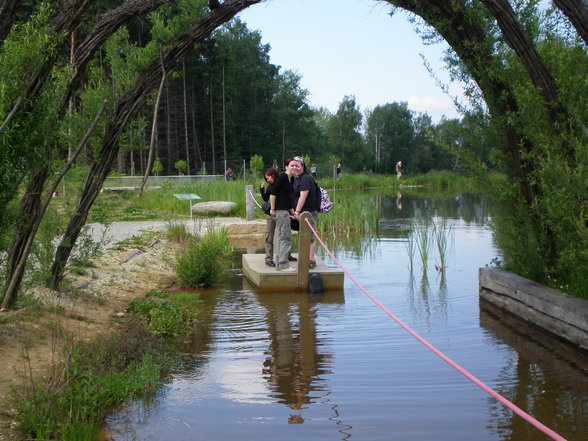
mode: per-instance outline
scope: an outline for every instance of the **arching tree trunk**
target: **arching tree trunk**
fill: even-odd
[[[588,44],[588,3],[584,0],[553,0],[554,4],[566,15],[580,36],[584,41],[587,46]]]
[[[4,131],[19,112],[25,111],[33,106],[39,93],[42,89],[56,61],[60,51],[56,50],[52,56],[48,56],[43,64],[31,74],[27,85],[14,105],[9,115],[0,127],[0,134]],[[51,22],[56,35],[68,34],[74,31],[79,25],[85,12],[90,4],[94,0],[68,0],[62,7],[60,12]],[[62,47],[70,41],[65,37],[60,43]]]
[[[537,89],[540,96],[551,127],[551,132],[554,136],[558,131],[558,127],[565,127],[573,122],[567,114],[566,110],[560,103],[558,90],[554,80],[536,49],[530,37],[519,21],[508,0],[482,0],[496,20],[508,45],[513,49],[525,67],[530,79]],[[574,161],[575,155],[568,143],[563,140],[566,156],[570,161]]]
[[[62,240],[57,250],[51,271],[51,278],[49,285],[55,289],[59,286],[64,274],[64,270],[74,245],[86,221],[90,209],[95,200],[106,177],[111,169],[119,148],[118,141],[128,121],[135,117],[146,102],[151,92],[160,82],[163,74],[162,67],[159,62],[154,62],[145,71],[137,81],[131,90],[117,101],[114,114],[108,126],[100,152],[89,170],[75,214],[70,221]],[[262,0],[227,0],[218,7],[208,13],[197,23],[193,25],[185,35],[178,39],[176,44],[164,54],[162,58],[163,68],[168,72],[174,70],[177,62],[193,45],[201,41],[208,36],[219,26],[233,18],[237,13]]]
[[[40,198],[26,198],[36,191],[41,193],[46,177],[41,174],[47,174],[48,168],[44,166],[39,173],[33,174],[30,181],[28,191],[22,201],[21,212],[30,212],[31,214],[17,231],[7,270],[6,284],[2,299],[2,308],[8,308],[14,303],[23,278],[25,266],[31,250],[34,239],[37,233],[44,215],[47,210],[53,194],[81,152],[97,125],[106,105],[104,100],[93,122],[77,148],[61,171],[51,187],[47,190],[44,202],[40,204]]]
[[[177,0],[130,0],[124,2],[119,6],[103,14],[98,20],[92,29],[85,38],[78,46],[75,52],[74,75],[69,84],[66,92],[63,98],[61,107],[67,102],[73,94],[81,85],[87,67],[97,51],[111,35],[112,35],[124,24],[135,17],[143,16],[167,4],[173,4]]]
[[[2,0],[0,3],[0,47],[8,35],[16,18],[17,6],[20,2],[17,0]]]

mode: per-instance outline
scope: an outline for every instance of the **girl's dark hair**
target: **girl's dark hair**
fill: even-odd
[[[293,159],[294,158],[287,158],[284,162],[284,167],[287,167],[289,164]]]
[[[272,176],[276,179],[279,174],[279,173],[276,169],[272,167],[273,168],[269,168],[265,171],[264,176]]]

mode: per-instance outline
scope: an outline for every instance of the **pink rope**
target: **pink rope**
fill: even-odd
[[[254,196],[250,190],[248,190],[248,194],[249,193],[251,198],[254,202],[261,210],[262,207],[261,206],[255,198]]]
[[[325,250],[339,267],[372,301],[409,333],[425,346],[447,363],[483,390],[535,427],[556,441],[565,441],[567,440],[518,407],[513,403],[495,391],[458,364],[445,355],[398,318],[375,298],[344,268],[325,244],[307,219],[306,222],[317,239],[321,244]]]

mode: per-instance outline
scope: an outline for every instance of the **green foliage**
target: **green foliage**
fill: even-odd
[[[174,164],[174,168],[178,171],[178,173],[182,175],[185,174],[185,173],[187,169],[187,164],[185,160],[179,160]]]
[[[67,346],[64,362],[45,383],[31,383],[14,390],[10,400],[17,410],[15,419],[18,429],[27,436],[36,439],[57,439],[65,441],[73,441],[94,440],[105,415],[112,407],[128,400],[153,393],[164,368],[170,365],[170,348],[162,345],[160,341],[149,335],[139,326],[131,325],[107,338]]]
[[[265,170],[264,167],[263,157],[260,155],[256,154],[251,157],[250,162],[250,169],[252,174],[254,178],[259,178]]]
[[[364,147],[364,142],[360,131],[362,120],[362,115],[357,104],[354,96],[345,96],[339,105],[337,112],[328,122],[326,127],[326,131],[329,138],[329,149],[328,153],[335,153],[341,157],[341,163],[344,168],[356,172],[366,170],[365,166],[368,162],[367,151]]]
[[[151,171],[155,176],[159,176],[163,171],[163,166],[159,158],[158,158],[154,160],[153,165]]]
[[[197,312],[193,307],[196,301],[191,304],[184,302],[173,302],[166,296],[156,296],[156,298],[136,299],[132,300],[130,304],[130,309],[144,321],[148,330],[155,335],[164,337],[168,337],[188,334],[192,331],[196,320]]]
[[[211,228],[203,234],[201,238],[193,237],[186,244],[182,254],[178,256],[176,269],[178,277],[178,281],[180,285],[189,287],[212,286],[217,282],[227,266],[232,249],[229,243],[229,239],[228,232],[223,228],[215,230]]]
[[[188,237],[188,233],[185,224],[175,223],[171,223],[167,228],[166,233],[166,239],[176,242],[180,243],[184,243]]]

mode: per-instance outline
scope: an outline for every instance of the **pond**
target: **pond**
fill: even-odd
[[[217,289],[202,293],[207,315],[192,344],[186,346],[185,355],[152,400],[136,402],[106,420],[111,440],[278,440],[432,440],[494,440],[533,441],[550,439],[499,403],[424,346],[389,317],[347,277],[343,291],[320,294],[296,293],[259,293],[243,279],[238,255],[227,279]],[[586,440],[588,431],[588,356],[502,312],[478,301],[478,270],[500,255],[489,227],[491,207],[482,196],[463,194],[435,198],[414,194],[378,196],[379,222],[370,234],[349,238],[326,237],[326,242],[346,269],[386,308],[443,353],[512,402],[568,440]],[[415,218],[429,218],[447,240],[445,271],[436,270],[442,260],[433,243],[424,272],[416,243],[412,271],[409,271],[411,242],[415,233]],[[317,255],[328,263],[333,263],[320,246]]]

